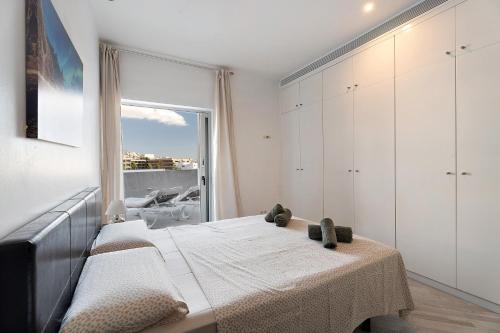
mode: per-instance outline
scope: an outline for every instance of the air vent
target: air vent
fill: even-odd
[[[368,42],[394,29],[444,3],[449,0],[426,0],[412,7],[384,23],[364,34],[356,39],[333,51],[321,58],[292,74],[286,77],[280,81],[281,87],[315,70],[336,59],[346,54]]]

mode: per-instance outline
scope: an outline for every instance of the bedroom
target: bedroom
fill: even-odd
[[[499,113],[500,2],[496,0],[345,0],[310,2],[303,0],[266,2],[125,0],[4,0],[0,16],[0,110],[0,130],[2,165],[0,201],[4,220],[0,224],[0,332],[74,332],[81,318],[92,318],[85,331],[160,332],[282,332],[500,332],[500,248],[497,241],[500,234]],[[145,301],[146,312],[133,305]],[[102,316],[104,306],[110,309],[110,315]]]

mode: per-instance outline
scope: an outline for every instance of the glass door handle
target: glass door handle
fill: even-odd
[[[205,176],[202,176],[201,179],[202,185],[205,186],[206,184],[206,180]]]

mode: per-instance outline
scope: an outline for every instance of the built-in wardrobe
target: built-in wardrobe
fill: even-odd
[[[376,42],[354,51],[330,66],[282,88],[281,101],[281,117],[283,134],[282,187],[283,199],[297,215],[317,221],[322,217],[332,217],[337,225],[352,226],[356,233],[398,248],[401,252],[408,270],[421,276],[500,305],[500,0],[468,0],[437,10],[379,38]]]

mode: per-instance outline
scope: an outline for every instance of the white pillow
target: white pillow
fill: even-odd
[[[156,248],[140,248],[97,255],[88,258],[81,275],[70,307],[64,317],[61,327],[60,333],[81,332],[137,332],[149,327],[157,325],[166,325],[183,319],[189,311],[179,292],[169,277],[163,258]]]
[[[96,239],[93,247],[92,247],[90,255],[94,255],[102,253],[117,251],[135,248],[146,247],[154,247],[154,244],[149,240],[149,230],[144,220],[137,220],[135,221],[130,221],[105,225],[102,227],[100,232]]]

